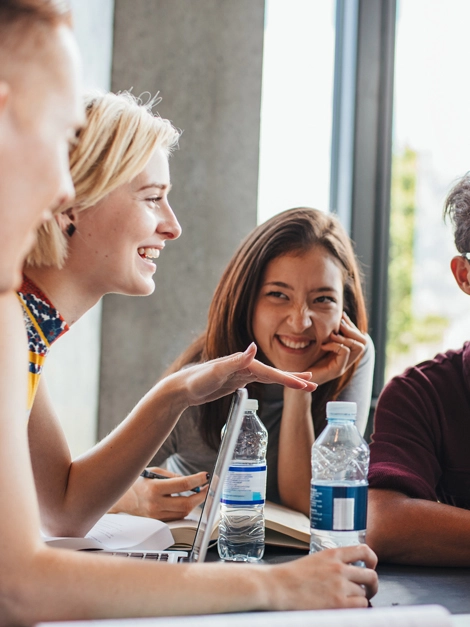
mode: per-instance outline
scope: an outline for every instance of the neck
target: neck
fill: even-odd
[[[64,268],[60,269],[53,267],[26,267],[24,271],[25,275],[31,279],[48,298],[54,306],[60,313],[70,327],[99,301],[103,293],[93,290],[86,280],[77,273],[72,272],[66,265]]]

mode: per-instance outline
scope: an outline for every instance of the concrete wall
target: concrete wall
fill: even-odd
[[[100,437],[120,421],[177,355],[204,327],[207,309],[214,288],[226,263],[240,240],[256,223],[263,34],[264,30],[264,0],[116,0],[112,81],[112,90],[133,89],[134,94],[159,92],[163,99],[157,110],[184,131],[180,144],[170,163],[173,188],[170,201],[183,227],[183,237],[167,246],[159,261],[154,295],[145,299],[116,296],[105,296],[103,307],[100,407]]]
[[[54,345],[45,366],[45,374],[54,405],[67,437],[73,455],[76,456],[91,447],[96,442],[99,384],[100,332],[101,328],[101,304],[84,316],[70,331]],[[110,89],[111,80],[114,0],[72,0],[74,19],[74,28],[78,41],[83,61],[85,84],[88,88]]]

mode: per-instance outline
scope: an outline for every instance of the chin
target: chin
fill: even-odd
[[[305,372],[310,368],[315,365],[318,360],[318,356],[314,357],[297,356],[293,356],[287,359],[286,358],[275,360],[274,364],[276,368],[284,370],[290,372]]]
[[[21,269],[17,268],[8,267],[0,269],[0,294],[18,290],[20,288],[22,281],[22,273]]]
[[[151,279],[149,280],[144,280],[134,287],[134,290],[127,295],[140,296],[148,296],[152,294],[155,290],[155,282]]]

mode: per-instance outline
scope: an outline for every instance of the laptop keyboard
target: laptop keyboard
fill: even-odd
[[[138,559],[142,559],[163,562],[172,563],[189,562],[189,556],[187,552],[180,551],[158,552],[147,552],[113,551],[100,551],[97,553],[108,555]]]

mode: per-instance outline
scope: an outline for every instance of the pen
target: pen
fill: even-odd
[[[147,469],[144,469],[141,474],[142,477],[150,479],[159,479],[164,480],[169,479],[175,477],[168,477],[168,476],[156,473]],[[200,492],[200,487],[197,487],[189,491],[193,492],[198,493]]]

